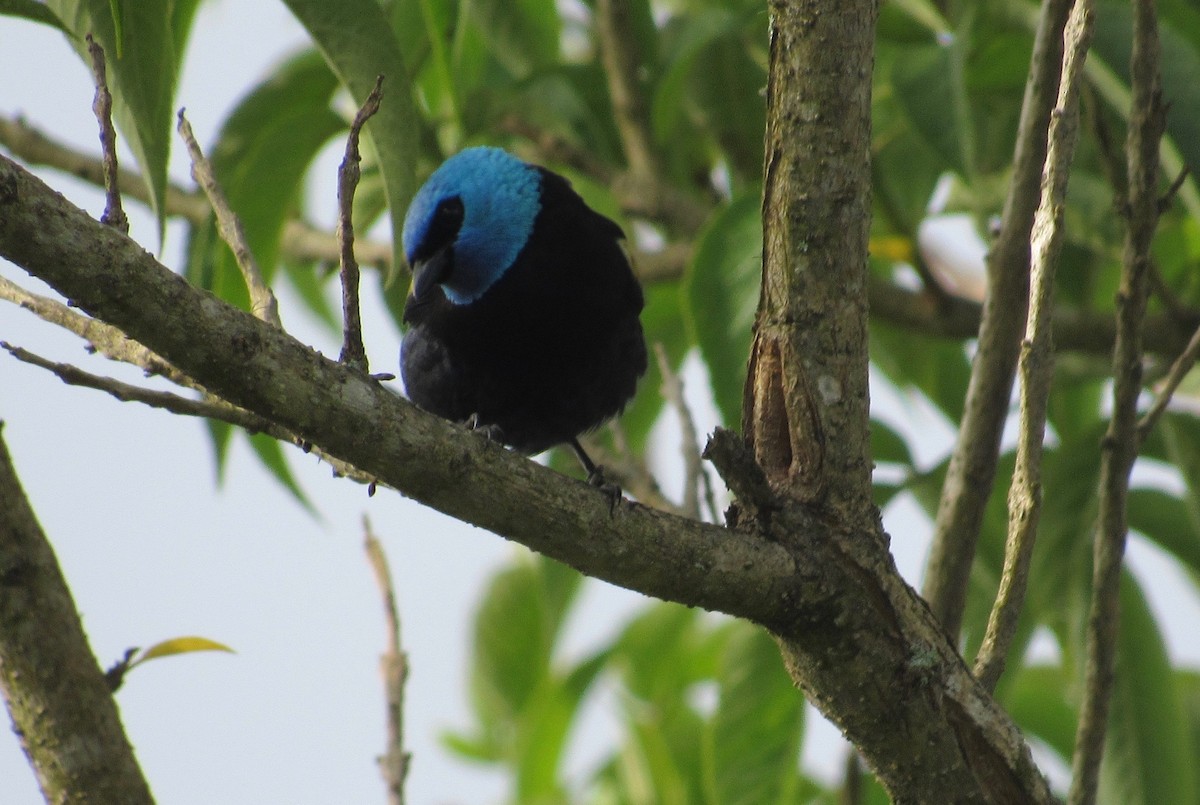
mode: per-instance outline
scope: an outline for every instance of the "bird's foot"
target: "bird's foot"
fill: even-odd
[[[594,465],[587,477],[587,483],[597,489],[609,499],[610,516],[614,514],[617,506],[623,497],[623,490],[618,484],[608,481],[605,475],[603,466]]]
[[[503,442],[503,432],[501,428],[494,424],[485,424],[481,422],[478,413],[473,413],[467,419],[464,424],[468,429],[481,434],[489,441]]]
[[[614,514],[617,506],[623,496],[623,492],[620,486],[606,480],[603,467],[593,462],[576,438],[572,438],[568,443],[576,455],[587,474],[587,483],[601,491],[609,500],[610,516]]]

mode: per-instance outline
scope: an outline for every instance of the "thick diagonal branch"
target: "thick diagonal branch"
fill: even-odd
[[[34,768],[47,803],[111,802],[138,805],[154,801],[124,732],[105,677],[90,650],[75,606],[53,551],[26,498],[5,444],[0,438],[0,688],[24,750]]]

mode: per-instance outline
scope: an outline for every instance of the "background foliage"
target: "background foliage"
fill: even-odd
[[[588,201],[620,222],[637,246],[647,291],[646,336],[663,345],[671,369],[698,355],[721,420],[737,428],[761,265],[760,202],[766,71],[766,10],[760,0],[632,2],[625,43],[634,45],[655,173],[632,176],[590,2],[466,0],[285,0],[314,42],[247,90],[207,149],[267,278],[291,284],[321,320],[336,328],[326,291],[330,262],[296,247],[287,225],[309,218],[308,171],[322,146],[345,133],[347,117],[386,65],[385,104],[373,124],[356,219],[360,233],[402,215],[413,189],[446,156],[470,144],[496,144],[566,174]],[[665,604],[648,604],[608,645],[578,661],[563,660],[563,632],[584,583],[578,575],[548,560],[524,556],[491,580],[476,617],[470,696],[475,721],[445,739],[466,761],[498,765],[509,771],[512,802],[751,803],[836,800],[837,791],[802,774],[798,762],[805,712],[767,635],[748,625]],[[957,212],[986,242],[1004,200],[1036,9],[1028,2],[944,3],[905,0],[882,5],[875,69],[873,274],[879,293],[898,293],[927,318],[879,315],[872,320],[871,351],[876,380],[930,405],[951,429],[962,414],[972,344],[935,327],[946,294],[970,298],[971,268],[940,258],[930,216]],[[1128,112],[1129,9],[1101,1],[1084,105],[1085,127],[1072,173],[1057,294],[1060,311],[1097,326],[1060,350],[1052,393],[1040,537],[1018,642],[997,696],[1049,756],[1069,765],[1082,671],[1100,440],[1107,416],[1108,360],[1100,324],[1111,320],[1121,249],[1121,142]],[[1117,683],[1100,799],[1113,803],[1200,802],[1200,673],[1173,664],[1138,578],[1125,574]],[[149,203],[161,218],[182,214],[167,203],[167,160],[177,100],[172,93],[197,1],[170,3],[170,12],[133,0],[4,0],[0,12],[63,27],[70,37],[92,29],[107,48],[121,129],[146,179]],[[1182,568],[1195,596],[1200,575],[1200,426],[1195,401],[1183,396],[1146,445],[1130,503],[1130,526]],[[1163,216],[1155,244],[1155,293],[1150,314],[1164,323],[1149,375],[1162,371],[1200,318],[1200,193],[1190,177]],[[1186,0],[1162,0],[1163,88],[1170,107],[1163,163],[1168,172],[1200,168],[1200,9]],[[946,464],[913,459],[931,452],[902,409],[873,425],[879,504],[907,494],[933,516]],[[602,685],[615,688],[620,731],[609,756],[583,777],[564,772],[564,750],[585,698]],[[968,659],[978,646],[1000,575],[1006,519],[1003,494],[995,494],[985,520],[962,637]],[[192,216],[185,274],[236,305],[248,304],[242,277],[208,216]],[[654,366],[619,430],[599,437],[613,464],[634,467],[655,448],[650,429],[665,411]],[[404,269],[385,247],[374,262],[397,322],[408,281]],[[303,501],[276,441],[252,439],[261,460]],[[238,432],[212,425],[219,463]],[[1039,631],[1058,648],[1021,661]],[[869,786],[866,801],[884,801],[881,790]],[[1004,457],[999,478],[1011,475],[1011,456]]]

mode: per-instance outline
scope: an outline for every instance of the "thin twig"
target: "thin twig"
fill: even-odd
[[[653,348],[662,379],[661,389],[665,399],[675,410],[680,420],[681,437],[682,441],[681,450],[684,461],[685,475],[681,508],[685,515],[696,519],[700,519],[700,477],[704,473],[696,427],[689,407],[684,398],[682,381],[672,368],[664,346],[659,342],[655,342]]]
[[[116,151],[116,135],[112,120],[112,97],[107,85],[104,50],[89,32],[86,37],[96,89],[93,105],[93,110],[99,124],[99,136],[103,158],[103,181],[106,193],[106,205],[100,221],[128,235],[129,223],[122,206],[118,178],[118,165]]]
[[[11,118],[0,116],[0,143],[14,155],[28,164],[46,166],[67,172],[98,187],[105,187],[102,161],[55,140],[19,117]],[[281,247],[286,256],[302,261],[310,260],[333,263],[339,260],[339,246],[333,233],[319,229],[301,219],[289,219],[284,226]],[[201,192],[194,192],[168,182],[162,208],[165,215],[183,218],[196,225],[204,224],[213,208]],[[356,254],[361,263],[385,272],[391,271],[392,245],[387,243],[357,239],[355,246]],[[122,195],[148,205],[150,198],[146,183],[141,174],[126,168],[118,168],[117,185]]]
[[[1114,396],[1113,412],[1102,444],[1099,519],[1093,547],[1092,597],[1087,622],[1085,685],[1072,760],[1072,782],[1067,801],[1072,805],[1091,805],[1096,799],[1113,682],[1120,613],[1119,600],[1121,571],[1128,530],[1127,505],[1129,478],[1138,448],[1137,402],[1142,386],[1143,351],[1140,334],[1146,307],[1149,251],[1159,214],[1159,148],[1165,125],[1165,111],[1161,99],[1160,51],[1154,0],[1140,0],[1134,4],[1134,32],[1130,66],[1132,97],[1126,148],[1129,182],[1128,215],[1120,286],[1117,296],[1118,334],[1113,356]]]
[[[364,515],[365,551],[383,598],[385,622],[387,629],[387,645],[380,659],[386,697],[387,727],[387,742],[384,755],[377,759],[387,787],[389,805],[404,805],[404,787],[411,756],[403,747],[404,708],[404,689],[408,672],[408,659],[401,642],[401,626],[395,592],[382,546],[372,531],[369,520]]]
[[[1008,499],[1009,520],[1002,579],[973,671],[984,687],[992,692],[1001,676],[1023,607],[1042,503],[1041,468],[1048,400],[1053,374],[1053,316],[1055,272],[1062,243],[1064,208],[1070,169],[1078,139],[1080,86],[1084,62],[1092,37],[1092,13],[1085,1],[1077,3],[1066,26],[1062,75],[1056,107],[1051,117],[1041,201],[1035,216],[1032,235],[1031,290],[1026,329],[1019,360],[1020,386],[1020,413],[1016,462]]]
[[[1171,365],[1167,378],[1157,393],[1155,401],[1137,424],[1138,444],[1144,443],[1150,432],[1166,410],[1179,385],[1192,368],[1200,354],[1200,329],[1196,329],[1184,350]]]
[[[265,419],[255,417],[240,407],[219,398],[157,354],[110,325],[83,315],[54,300],[31,293],[0,276],[0,299],[15,303],[46,321],[69,331],[88,341],[92,348],[110,359],[139,367],[149,376],[158,375],[180,386],[200,392],[205,403],[226,414],[214,414],[210,417],[245,427],[248,431],[265,433],[281,441],[290,442],[313,452],[332,466],[336,474],[366,484],[376,484],[376,479],[347,463],[312,448],[292,433]],[[207,412],[196,415],[210,416]]]
[[[49,136],[20,117],[0,117],[0,142],[14,155],[28,164],[45,166],[61,170],[100,188],[105,187],[103,160],[77,150]],[[182,216],[196,223],[204,222],[211,208],[201,194],[188,191],[173,183],[168,183],[163,203],[163,211],[169,216]],[[150,205],[150,196],[146,182],[138,172],[118,167],[117,185],[122,195]]]
[[[233,253],[248,289],[252,314],[278,328],[282,329],[277,302],[273,293],[266,283],[250,249],[241,223],[229,204],[217,180],[210,164],[203,154],[182,109],[178,114],[178,131],[186,146],[191,160],[193,177],[204,191],[214,211],[221,236]]]
[[[138,402],[176,414],[200,417],[222,421],[244,428],[251,432],[257,432],[263,429],[267,421],[256,415],[223,402],[190,399],[168,392],[151,390],[87,372],[69,364],[54,362],[16,346],[0,340],[0,346],[18,360],[50,371],[66,384],[104,391],[122,402]]]
[[[1166,191],[1159,199],[1159,213],[1161,214],[1167,210],[1181,189],[1186,180],[1190,174],[1191,169],[1191,165],[1185,165],[1179,172]]]
[[[363,344],[359,294],[360,271],[354,252],[354,232],[352,218],[354,196],[361,174],[361,156],[359,145],[361,131],[367,120],[378,111],[382,95],[383,76],[379,75],[373,88],[353,120],[347,139],[344,157],[339,167],[337,191],[339,215],[336,233],[340,254],[340,270],[343,294],[344,339],[339,361],[368,371],[368,361]]]
[[[88,341],[91,347],[110,359],[138,366],[148,375],[161,375],[177,385],[203,391],[200,386],[161,357],[138,342],[131,339],[115,327],[76,312],[58,301],[29,292],[0,276],[0,299],[17,304],[47,322],[63,328]]]
[[[1048,0],[1042,6],[1019,123],[1013,163],[1013,176],[1002,216],[1001,231],[988,256],[988,289],[979,330],[978,348],[968,386],[962,421],[940,497],[923,593],[934,612],[950,634],[956,635],[960,629],[971,567],[987,501],[993,485],[1001,435],[1007,415],[1026,312],[1029,277],[1029,238],[1038,201],[1050,114],[1057,97],[1062,64],[1062,35],[1072,0]]]

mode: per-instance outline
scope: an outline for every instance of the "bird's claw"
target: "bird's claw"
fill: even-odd
[[[482,435],[489,441],[501,442],[503,438],[503,431],[499,426],[492,424],[485,424],[481,423],[478,413],[472,413],[464,423],[467,428]]]
[[[609,499],[610,516],[614,514],[617,506],[623,497],[623,491],[620,486],[607,480],[602,466],[596,465],[588,475],[587,483],[597,489]]]

